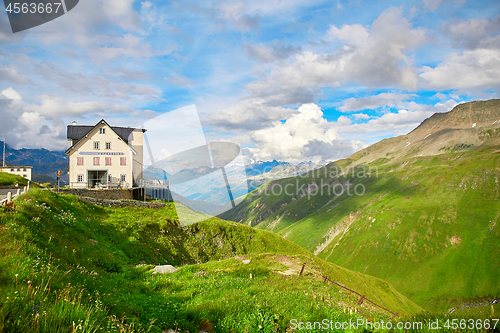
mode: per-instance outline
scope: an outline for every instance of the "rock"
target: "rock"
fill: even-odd
[[[245,264],[249,264],[251,260],[247,259],[246,260],[242,260],[242,263]]]
[[[153,270],[154,271],[153,274],[161,274],[170,273],[174,273],[179,269],[171,265],[161,265],[159,266],[155,266]]]

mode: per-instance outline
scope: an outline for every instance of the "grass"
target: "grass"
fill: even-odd
[[[330,176],[333,165],[304,177],[297,177],[269,183],[248,196],[236,210],[225,213],[220,217],[244,223],[251,223],[260,229],[272,230],[328,261],[353,270],[379,277],[390,282],[395,288],[426,309],[433,311],[444,311],[468,302],[482,302],[499,296],[500,235],[498,227],[500,223],[499,184],[500,157],[496,147],[483,147],[479,149],[394,161],[383,159],[373,161],[368,167],[377,168],[379,175],[353,172],[337,177]],[[330,184],[350,182],[352,190],[357,184],[366,190],[362,195],[349,195],[345,193],[337,198],[327,193],[301,197],[297,195],[273,194],[269,187],[299,184],[291,189],[298,188],[304,184],[322,183]],[[340,162],[344,168],[352,161],[346,160]]]
[[[11,174],[10,173],[0,172],[0,186],[5,186],[17,184],[20,186],[26,186],[28,181],[27,179],[17,175]]]
[[[359,297],[330,284],[323,284],[323,274],[366,295],[370,298],[405,317],[421,313],[421,308],[400,294],[385,281],[330,264],[275,234],[217,218],[183,227],[178,223],[175,207],[159,209],[143,208],[106,208],[90,205],[73,196],[38,190],[34,190],[18,198],[14,211],[0,213],[0,332],[161,332],[169,328],[189,332],[197,332],[201,329],[211,332],[286,332],[292,318],[308,321],[319,321],[325,318],[340,321],[361,319],[388,320],[391,315],[366,303],[356,308]],[[157,264],[170,264],[180,268],[175,274],[154,276],[151,269]],[[297,276],[302,263],[306,263],[305,274]],[[251,260],[245,265],[241,260]]]

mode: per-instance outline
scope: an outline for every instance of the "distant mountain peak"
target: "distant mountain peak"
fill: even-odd
[[[422,156],[436,155],[452,151],[472,149],[487,145],[500,145],[500,99],[492,99],[485,101],[476,101],[459,104],[449,111],[444,113],[436,113],[426,119],[418,126],[407,134],[383,140],[351,155],[348,159],[353,160],[355,165],[365,164],[380,158],[384,158],[389,160]]]

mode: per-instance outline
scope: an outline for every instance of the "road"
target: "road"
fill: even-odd
[[[0,189],[0,200],[6,199],[8,191],[9,192],[13,192],[11,193],[14,194],[17,192],[17,189]]]

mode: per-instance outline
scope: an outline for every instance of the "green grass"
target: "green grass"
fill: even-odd
[[[422,309],[399,293],[385,281],[327,263],[292,243],[270,232],[215,218],[183,227],[179,224],[174,207],[161,209],[141,208],[102,208],[85,203],[73,196],[38,190],[34,190],[16,200],[15,211],[0,213],[0,332],[160,332],[169,328],[192,332],[204,329],[213,332],[284,332],[293,318],[307,321],[360,319],[387,320],[391,315],[368,304],[354,307],[359,297],[329,284],[323,284],[322,275],[326,274],[332,279],[354,289],[404,317],[419,314]],[[150,269],[159,264],[170,264],[181,268],[172,275],[153,275]],[[304,276],[297,276],[302,263],[307,263]],[[279,274],[290,269],[294,270],[291,275]],[[252,260],[248,265],[242,264],[242,259]]]
[[[500,296],[500,228],[500,155],[495,147],[484,147],[473,150],[394,161],[383,159],[373,161],[369,166],[378,168],[378,178],[373,172],[371,177],[351,173],[340,177],[329,177],[332,165],[307,177],[296,177],[273,182],[283,187],[289,184],[317,183],[350,182],[353,186],[362,185],[366,192],[360,196],[344,194],[334,200],[334,196],[327,193],[302,197],[284,195],[265,195],[265,189],[271,187],[272,183],[265,185],[244,200],[236,210],[225,213],[220,217],[254,225],[260,229],[272,230],[310,251],[320,251],[319,256],[328,261],[356,271],[379,277],[390,282],[395,288],[426,309],[437,311],[444,311],[470,301],[482,301]],[[344,168],[350,161],[340,161]],[[329,244],[323,248],[318,248],[322,244]]]
[[[20,186],[26,186],[28,181],[27,179],[20,176],[8,173],[0,172],[0,186],[5,186],[17,184]]]

